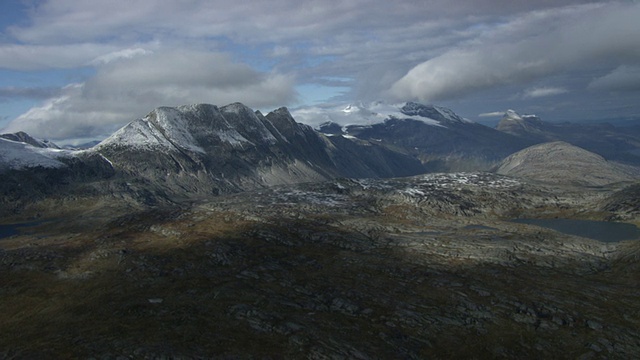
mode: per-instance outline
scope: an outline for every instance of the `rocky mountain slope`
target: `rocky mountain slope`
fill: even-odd
[[[515,153],[503,160],[496,168],[496,173],[517,177],[522,177],[538,181],[557,184],[577,184],[585,186],[600,186],[618,182],[631,181],[638,178],[640,174],[637,168],[627,167],[607,161],[601,156],[565,142],[558,141],[536,145]]]

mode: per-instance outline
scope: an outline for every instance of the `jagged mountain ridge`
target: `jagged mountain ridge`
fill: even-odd
[[[192,105],[175,108],[157,108],[146,117],[132,122],[91,150],[100,153],[126,172],[137,173],[143,172],[155,180],[170,182],[175,178],[182,183],[193,179],[194,190],[206,185],[223,192],[280,184],[324,180],[339,176],[369,177],[396,176],[395,172],[384,171],[393,165],[388,163],[406,156],[370,143],[357,145],[333,142],[307,125],[297,123],[286,108],[280,108],[264,116],[239,103],[220,107],[204,104]],[[409,175],[423,172],[419,162],[406,157],[404,164],[413,163],[405,170]],[[377,154],[375,161],[367,161],[371,153]]]
[[[426,171],[419,161],[406,154],[366,141],[328,138],[307,125],[297,123],[286,108],[280,108],[264,116],[239,103],[221,107],[205,104],[157,108],[143,118],[134,120],[94,147],[80,151],[60,150],[58,155],[45,156],[40,163],[26,164],[24,171],[17,172],[6,166],[4,176],[13,180],[3,182],[4,202],[29,201],[41,195],[79,193],[80,189],[89,193],[131,197],[154,202],[158,197],[177,200],[202,197],[283,184],[320,181],[342,176],[357,177],[389,177],[421,174]],[[17,147],[33,151],[34,147],[24,143],[2,140]],[[27,187],[15,186],[28,177]]]

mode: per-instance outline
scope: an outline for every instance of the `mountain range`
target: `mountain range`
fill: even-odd
[[[0,169],[2,202],[18,208],[29,202],[51,196],[67,196],[104,195],[133,198],[144,202],[195,199],[276,185],[320,181],[341,177],[358,178],[385,178],[409,176],[430,172],[485,171],[515,167],[500,163],[512,154],[535,144],[561,140],[597,154],[602,163],[610,161],[623,162],[631,166],[640,164],[640,127],[619,128],[609,125],[552,124],[531,115],[521,115],[509,110],[495,129],[465,119],[446,108],[409,102],[393,106],[378,102],[366,106],[362,104],[345,106],[340,110],[320,115],[326,121],[316,128],[297,122],[287,108],[280,108],[265,115],[239,103],[222,106],[203,104],[157,108],[144,117],[134,120],[95,146],[82,150],[63,149],[49,141],[35,139],[24,133],[0,135]],[[603,167],[598,163],[586,171],[612,171],[613,167]],[[542,164],[532,163],[528,170],[520,173],[535,173]],[[611,178],[628,179],[628,171],[625,176]],[[354,123],[339,124],[332,120]]]
[[[640,125],[628,126],[617,126],[607,123],[580,123],[552,123],[543,121],[535,115],[520,115],[509,109],[496,127],[497,130],[537,143],[560,141],[564,141],[600,155],[606,159],[634,165],[640,165]]]
[[[640,353],[640,323],[638,283],[640,248],[640,190],[636,128],[602,125],[550,124],[534,116],[508,111],[496,129],[476,124],[443,107],[417,104],[355,104],[312,114],[280,108],[265,115],[236,102],[222,107],[205,104],[157,108],[88,149],[70,149],[20,133],[0,135],[0,308],[0,358],[201,359],[215,358],[374,359],[524,358],[629,359]],[[314,114],[316,128],[297,122]]]

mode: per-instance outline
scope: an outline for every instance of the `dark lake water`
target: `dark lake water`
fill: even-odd
[[[631,240],[640,239],[640,228],[632,224],[624,223],[599,221],[564,219],[515,219],[513,222],[528,224],[544,227],[564,233],[593,239],[605,242],[615,242],[625,240]]]
[[[20,232],[20,228],[28,227],[37,225],[41,223],[41,221],[37,221],[35,222],[28,223],[6,224],[0,225],[0,239],[7,237],[13,236],[14,235],[18,235]]]
[[[0,225],[0,239],[18,234],[17,226],[13,224],[9,225]]]

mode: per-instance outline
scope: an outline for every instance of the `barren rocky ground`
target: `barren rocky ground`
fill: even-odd
[[[263,358],[351,359],[422,358],[513,358],[628,359],[640,355],[640,245],[639,241],[603,242],[509,221],[517,217],[595,219],[619,219],[640,225],[639,208],[628,196],[638,187],[621,185],[595,188],[555,187],[484,173],[438,174],[391,180],[336,180],[324,183],[277,187],[187,203],[144,206],[110,198],[46,200],[5,221],[38,221],[17,234],[0,240],[0,358],[191,359],[218,358],[244,359]]]

